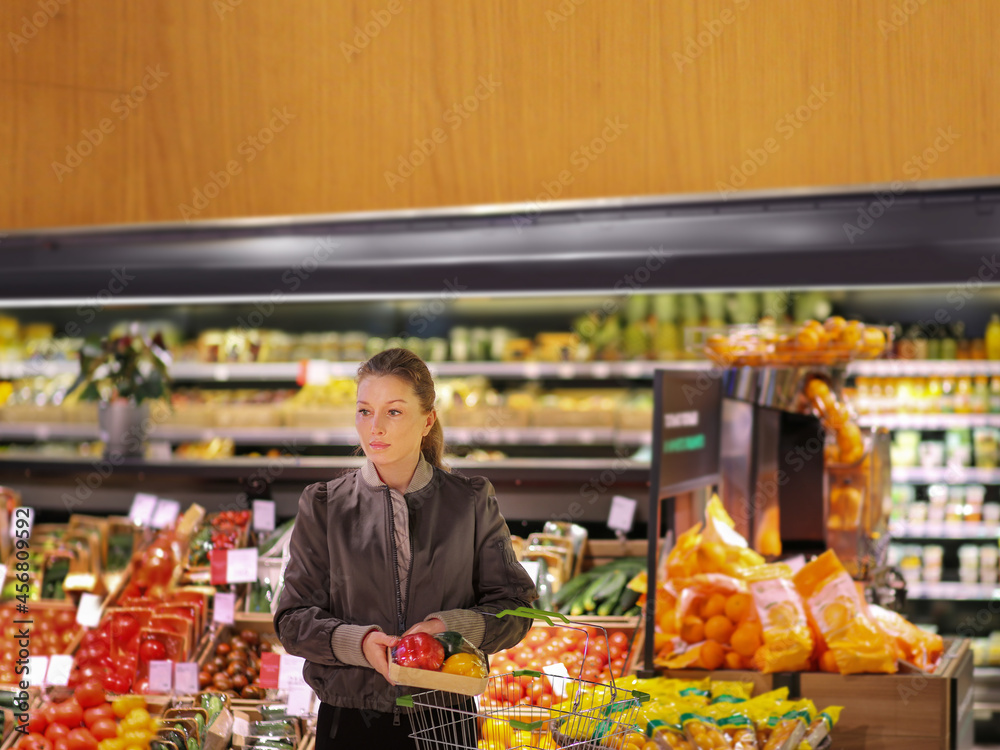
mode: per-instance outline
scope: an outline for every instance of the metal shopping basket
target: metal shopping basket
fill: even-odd
[[[518,670],[511,673],[489,677],[486,693],[492,700],[485,706],[470,698],[438,690],[426,691],[400,697],[396,703],[408,708],[413,732],[411,736],[420,750],[476,749],[481,738],[499,748],[530,748],[536,750],[576,749],[581,750],[621,750],[625,735],[636,731],[634,724],[639,706],[650,698],[648,694],[616,688],[613,676],[610,684],[594,683],[578,678],[547,674],[553,694],[561,700],[550,708],[516,704],[522,689],[515,681],[542,677],[543,673],[531,670]],[[561,614],[522,607],[501,612],[497,617],[510,615],[543,620],[553,627],[552,617],[562,621],[558,625],[583,632],[587,639],[584,654],[589,653],[590,633],[587,628],[599,628],[607,641],[607,631],[599,626],[573,623]]]

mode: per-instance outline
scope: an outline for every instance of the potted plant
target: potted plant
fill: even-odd
[[[132,324],[125,334],[108,336],[101,339],[88,339],[80,349],[80,375],[69,391],[75,394],[79,388],[78,400],[98,402],[98,414],[101,437],[105,444],[105,454],[131,457],[144,455],[149,424],[149,404],[153,401],[169,398],[170,388],[168,370],[170,356],[159,332],[151,337],[141,332],[138,324]]]

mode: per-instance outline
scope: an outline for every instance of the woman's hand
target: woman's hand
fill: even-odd
[[[391,684],[396,684],[390,679],[387,652],[387,648],[395,646],[399,638],[391,636],[377,630],[372,630],[365,637],[362,643],[362,650],[370,665]]]
[[[437,618],[430,618],[415,625],[406,631],[403,635],[404,636],[422,632],[433,635],[445,632],[447,628],[444,622]]]

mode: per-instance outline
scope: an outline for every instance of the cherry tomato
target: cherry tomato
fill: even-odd
[[[101,705],[106,702],[105,691],[100,682],[96,680],[88,680],[78,687],[74,695],[82,708],[86,709]]]
[[[105,703],[85,709],[84,714],[84,723],[86,727],[92,729],[92,725],[96,722],[103,719],[115,719],[114,713],[110,703]],[[102,695],[104,690],[102,686]],[[77,694],[79,699],[79,691]]]
[[[139,648],[139,657],[141,661],[165,660],[167,653],[164,644],[156,640],[147,640],[142,642]]]
[[[56,722],[52,723],[49,723],[44,733],[45,738],[54,743],[57,739],[65,738],[69,733],[69,728],[61,723]]]
[[[17,743],[17,750],[53,750],[52,742],[47,739],[41,734],[32,733],[25,736]]]
[[[105,739],[112,739],[117,737],[118,729],[116,721],[111,718],[102,718],[89,727],[91,734],[99,741]]]
[[[75,696],[60,703],[53,704],[49,710],[49,721],[61,723],[71,729],[78,727],[82,724],[83,718],[83,709]]]
[[[140,626],[139,621],[132,615],[125,613],[117,613],[113,619],[111,633],[116,642],[121,643],[128,643],[138,633]]]
[[[82,728],[78,728],[70,731],[66,739],[69,746],[69,750],[97,750],[98,746],[98,741],[88,729]]]

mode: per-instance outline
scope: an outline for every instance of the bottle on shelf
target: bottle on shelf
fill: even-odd
[[[988,409],[990,413],[1000,413],[1000,377],[996,376],[990,377],[989,390],[989,394]]]
[[[984,414],[988,412],[989,406],[989,391],[988,380],[985,375],[979,375],[975,377],[972,392],[970,399],[970,407],[971,413],[978,414]]]
[[[1000,360],[1000,315],[993,314],[986,328],[985,335],[985,346],[986,358],[990,360]]]
[[[955,391],[953,412],[957,414],[967,414],[972,412],[971,398],[972,394],[972,385],[971,378],[967,376],[963,376],[958,378]]]
[[[957,359],[957,342],[953,332],[949,331],[941,340],[941,360],[953,360]]]

